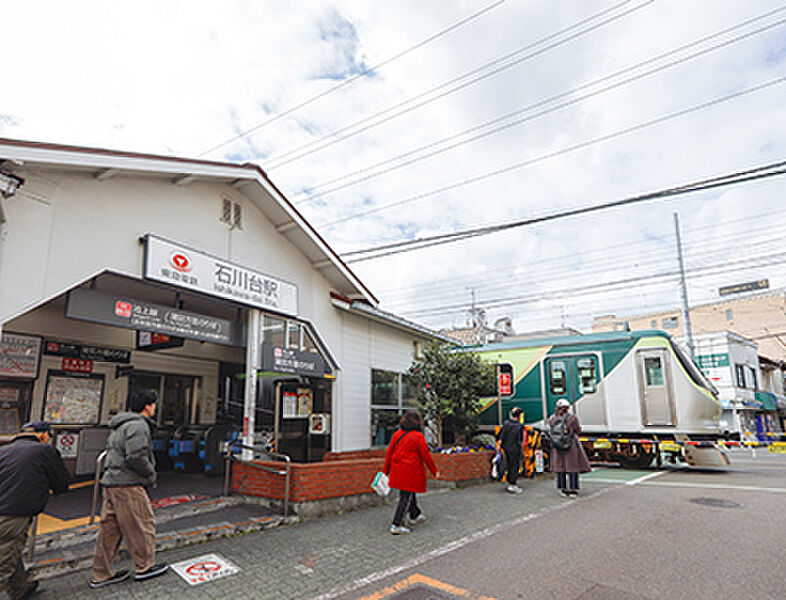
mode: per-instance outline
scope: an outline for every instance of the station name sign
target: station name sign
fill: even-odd
[[[738,284],[719,288],[719,295],[722,296],[763,289],[769,289],[769,279],[763,279],[757,281]]]
[[[234,346],[244,346],[242,325],[225,319],[185,311],[166,306],[142,301],[122,296],[102,293],[84,289],[76,289],[69,292],[66,310],[67,317],[129,329],[142,330],[173,336]]]
[[[298,289],[296,285],[272,277],[214,256],[185,247],[151,235],[146,235],[144,274],[145,278],[219,297],[262,309],[269,309],[293,316],[298,315]]]
[[[325,362],[322,356],[318,354],[289,349],[269,344],[263,342],[261,358],[262,362],[261,369],[265,371],[269,371],[324,378],[325,372]]]

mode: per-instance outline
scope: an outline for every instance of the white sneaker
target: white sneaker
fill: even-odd
[[[417,516],[417,517],[413,519],[411,518],[409,519],[409,523],[410,525],[414,525],[422,522],[426,520],[426,516],[422,513]]]
[[[506,489],[508,492],[518,494],[523,493],[523,489],[521,488],[517,485],[508,485]]]
[[[390,533],[394,535],[397,535],[406,534],[410,533],[410,529],[406,527],[403,526],[391,525],[390,529]]]

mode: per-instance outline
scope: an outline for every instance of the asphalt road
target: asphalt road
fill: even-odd
[[[754,458],[749,450],[731,453],[732,465],[723,471],[677,468],[658,471],[634,472],[602,467],[585,477],[587,492],[583,497],[546,508],[534,515],[510,519],[510,526],[482,532],[473,541],[418,562],[367,585],[342,594],[328,594],[324,598],[380,600],[384,598],[416,600],[458,598],[617,600],[621,599],[786,599],[786,455],[772,455],[759,450]]]

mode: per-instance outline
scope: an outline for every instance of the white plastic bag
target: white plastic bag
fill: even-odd
[[[388,476],[381,472],[377,472],[371,484],[371,486],[378,495],[385,497],[389,494],[390,489]]]

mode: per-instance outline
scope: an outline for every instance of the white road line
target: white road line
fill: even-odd
[[[657,472],[650,473],[635,479],[629,481],[625,481],[625,485],[633,486],[658,476],[662,475],[666,473],[666,471],[655,471]]]
[[[646,482],[641,485],[653,486],[655,487],[660,486],[675,487],[698,488],[734,490],[749,491],[758,491],[776,493],[786,493],[786,488],[775,488],[752,486],[726,485],[720,484],[685,483],[676,482]]]
[[[355,591],[363,587],[399,573],[416,567],[432,559],[442,556],[476,541],[492,536],[499,532],[553,512],[575,505],[575,501],[554,505],[536,513],[532,513],[519,518],[492,526],[454,541],[395,567],[373,573],[365,577],[358,579],[351,583],[313,598],[313,600],[330,600]],[[604,488],[585,497],[586,498],[597,497],[615,488]]]

